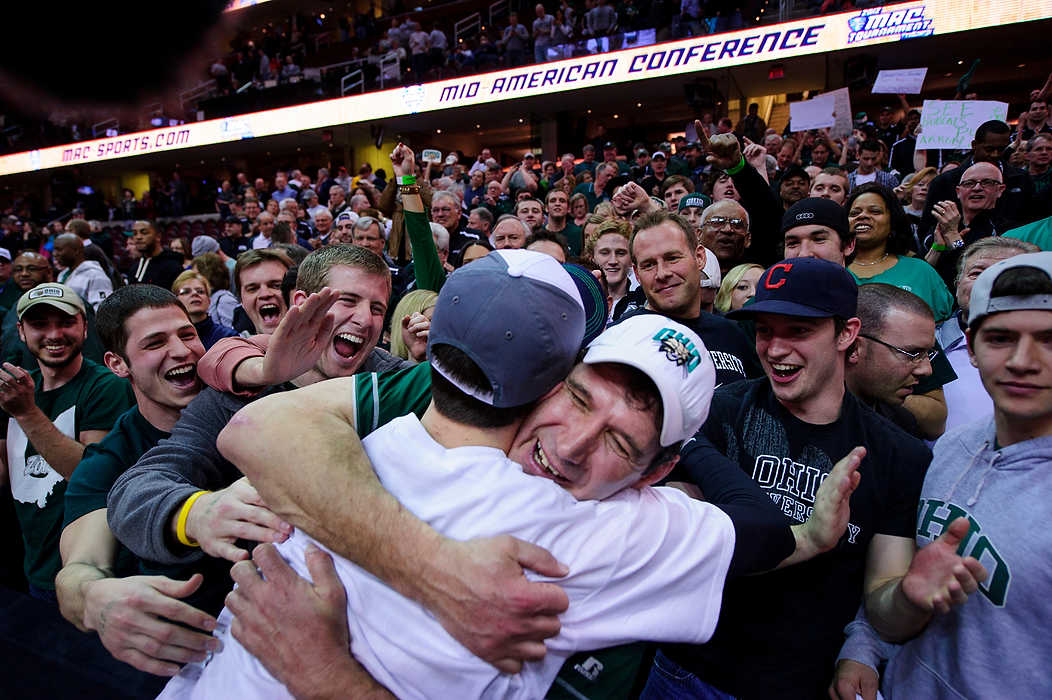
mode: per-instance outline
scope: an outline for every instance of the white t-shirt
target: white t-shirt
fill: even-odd
[[[554,581],[566,591],[571,605],[561,617],[561,634],[546,641],[548,652],[543,661],[527,663],[519,675],[502,674],[455,641],[425,608],[405,598],[347,560],[334,556],[338,573],[347,590],[352,653],[378,682],[400,698],[543,698],[565,660],[578,650],[603,648],[641,639],[702,644],[710,638],[718,619],[724,583],[736,539],[730,518],[718,508],[667,488],[627,489],[604,501],[578,501],[552,481],[526,474],[500,450],[487,447],[445,448],[433,441],[414,414],[397,419],[371,434],[363,443],[383,486],[407,508],[444,535],[460,540],[507,533],[544,547],[571,569],[567,577]],[[289,693],[222,627],[223,648],[206,666],[190,665],[168,684],[161,698],[286,698]],[[298,530],[278,549],[302,577],[309,578],[303,555],[312,538]],[[219,621],[228,623],[232,615],[224,609]]]
[[[877,176],[877,171],[875,170],[868,175],[860,173],[856,171],[855,176],[855,187],[875,181]]]

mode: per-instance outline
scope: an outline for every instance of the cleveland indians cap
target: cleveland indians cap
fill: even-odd
[[[842,240],[848,236],[849,230],[846,208],[828,199],[809,197],[800,200],[790,207],[783,216],[781,224],[781,232],[782,236],[789,230],[798,226],[811,225],[819,225],[829,227],[838,233]]]
[[[66,285],[57,283],[41,283],[23,294],[17,302],[16,311],[17,317],[20,322],[26,312],[33,307],[43,304],[56,308],[71,316],[79,314],[85,317],[86,313],[84,303],[78,294],[71,288]]]
[[[615,363],[628,365],[645,373],[657,387],[662,401],[663,415],[659,444],[666,447],[691,437],[696,433],[707,418],[715,386],[715,369],[709,353],[698,335],[688,328],[662,315],[645,313],[632,316],[607,329],[589,345],[583,360],[584,364]]]
[[[581,347],[585,329],[585,311],[575,282],[559,262],[544,253],[522,250],[499,250],[454,271],[444,283],[436,304],[428,338],[428,359],[434,369],[466,394],[494,407],[509,407],[525,405],[541,397],[567,376]],[[434,359],[432,347],[443,344],[456,347],[473,360],[491,384],[491,391],[480,391],[464,386]]]
[[[852,276],[843,266],[818,258],[791,258],[773,265],[765,271],[758,281],[753,301],[741,309],[726,315],[731,318],[748,318],[758,313],[769,313],[793,316],[818,318],[837,317],[845,319],[856,317],[858,288]]]
[[[970,301],[968,324],[973,327],[984,317],[998,312],[1022,310],[1045,310],[1052,311],[1052,295],[1044,294],[1017,296],[1005,296],[991,297],[992,290],[1001,274],[1009,269],[1024,268],[1032,268],[1040,271],[1052,278],[1052,252],[1045,251],[1017,255],[994,264],[982,272],[976,280],[972,289]]]

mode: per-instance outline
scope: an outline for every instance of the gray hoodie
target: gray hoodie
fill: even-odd
[[[959,552],[977,558],[988,570],[988,577],[963,605],[944,615],[937,615],[920,635],[904,645],[887,669],[884,688],[888,700],[908,698],[1047,698],[1052,678],[1048,660],[1052,655],[1052,536],[1048,521],[1052,511],[1052,437],[1037,438],[997,449],[992,417],[950,431],[937,442],[919,502],[917,544],[922,547],[938,537],[953,518],[967,515],[973,525]]]

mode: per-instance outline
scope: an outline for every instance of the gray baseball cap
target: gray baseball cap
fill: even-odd
[[[1029,310],[1043,310],[1052,311],[1052,295],[1045,294],[991,297],[992,290],[1001,274],[1007,270],[1018,268],[1033,268],[1045,273],[1052,279],[1052,252],[1044,251],[1017,255],[998,262],[982,272],[976,280],[972,289],[970,301],[968,324],[973,327],[983,318],[989,315],[1006,311]]]
[[[585,314],[580,295],[572,278],[554,258],[534,251],[518,250],[499,250],[455,271],[444,283],[435,307],[428,338],[428,359],[435,370],[467,394],[489,405],[502,408],[525,405],[541,397],[567,376],[581,347],[585,329]],[[445,344],[458,348],[474,361],[492,385],[490,391],[479,391],[463,385],[434,359],[432,347]]]

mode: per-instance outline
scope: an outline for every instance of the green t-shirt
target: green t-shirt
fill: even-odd
[[[900,255],[898,262],[886,271],[872,277],[860,278],[852,272],[853,276],[858,284],[881,283],[888,284],[909,291],[924,300],[932,310],[937,324],[951,317],[955,301],[953,296],[935,269],[924,260]]]
[[[111,431],[98,443],[86,447],[84,455],[66,487],[63,529],[81,517],[97,510],[107,508],[107,496],[114,482],[144,454],[170,435],[152,425],[142,414],[136,405],[121,415]],[[140,574],[165,576],[184,581],[198,571],[205,576],[204,584],[192,595],[184,599],[190,605],[217,615],[223,606],[223,600],[232,585],[228,575],[230,564],[224,560],[209,557],[186,564],[163,564],[140,559],[119,543],[113,571],[116,577]]]
[[[138,406],[134,406],[118,418],[112,430],[99,442],[86,447],[81,461],[69,480],[65,494],[65,511],[62,529],[83,516],[107,507],[106,499],[110,489],[118,477],[137,462],[140,456],[170,434],[155,427],[143,417]],[[119,545],[114,568],[115,575],[119,577],[138,573],[138,559],[122,545]]]
[[[569,658],[564,664],[546,696],[546,700],[627,700],[638,697],[641,683],[649,669],[651,650],[648,643],[638,642],[599,650],[581,652]]]
[[[354,427],[358,434],[362,438],[394,419],[414,412],[420,418],[431,401],[430,365],[424,362],[402,370],[380,373],[361,373],[354,375],[352,394]]]
[[[570,221],[569,221],[566,226],[561,232],[567,239],[569,251],[572,256],[580,256],[583,249],[583,228]]]
[[[61,567],[59,540],[63,523],[66,480],[42,459],[15,420],[11,417],[6,423],[6,444],[10,479],[15,508],[21,526],[25,550],[24,570],[30,583],[40,589],[53,590],[55,576]],[[41,391],[42,378],[39,369],[30,372],[37,388],[35,403],[63,434],[76,439],[82,432],[92,430],[111,430],[122,413],[135,404],[129,381],[116,376],[104,367],[85,358],[81,369],[68,383],[51,391]]]
[[[1043,251],[1047,251],[1052,250],[1052,217],[1047,217],[1030,224],[1007,231],[1004,236],[1009,238],[1013,238],[1031,243],[1037,246]]]
[[[603,201],[609,201],[610,198],[603,192],[600,197],[596,195],[592,182],[585,182],[576,186],[574,190],[574,194],[581,194],[585,195],[588,205],[589,211],[594,212],[596,206]]]

